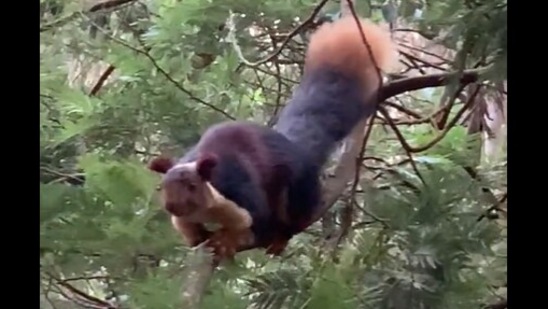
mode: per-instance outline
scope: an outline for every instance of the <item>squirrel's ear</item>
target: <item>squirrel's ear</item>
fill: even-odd
[[[197,162],[196,168],[197,170],[198,175],[205,181],[209,181],[211,179],[215,166],[217,165],[218,159],[215,155],[211,154],[203,154]]]
[[[158,173],[165,174],[168,170],[172,168],[174,164],[172,159],[164,156],[160,156],[151,160],[148,165],[148,168],[153,171]]]

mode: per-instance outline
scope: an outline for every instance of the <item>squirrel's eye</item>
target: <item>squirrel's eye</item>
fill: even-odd
[[[196,189],[196,185],[191,183],[186,185],[188,186],[187,187],[189,191],[194,191]]]

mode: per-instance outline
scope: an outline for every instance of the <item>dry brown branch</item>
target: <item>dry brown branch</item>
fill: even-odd
[[[418,48],[414,46],[409,45],[404,43],[399,43],[398,45],[402,47],[406,48],[412,51],[416,51],[417,52],[422,53],[429,56],[433,58],[435,58],[441,61],[441,63],[450,63],[450,60],[443,57],[435,53],[430,52],[422,48]]]
[[[66,281],[68,280],[63,280],[48,272],[46,272],[47,277],[51,280],[51,282],[58,286],[60,294],[67,299],[68,299],[87,308],[106,309],[116,309],[116,307],[106,301],[93,296],[78,289],[73,286]]]
[[[384,107],[380,107],[379,109],[380,113],[384,116],[386,120],[395,133],[397,138],[400,142],[409,158],[412,168],[423,184],[426,185],[426,183],[422,175],[419,171],[415,161],[413,160],[412,151],[402,134],[392,120],[390,116]]]
[[[278,94],[277,95],[275,108],[272,114],[273,115],[269,122],[269,125],[274,123],[274,119],[275,115],[277,115],[281,105],[283,83],[280,77],[281,75],[281,70],[280,65],[278,62],[274,62],[274,65],[276,69],[276,73],[275,77],[277,81],[277,86],[278,86],[277,90]]]
[[[105,83],[106,81],[113,72],[115,68],[113,65],[109,65],[107,69],[105,70],[91,90],[89,95],[92,96],[96,96],[97,94],[101,89]]]
[[[463,84],[459,84],[457,90],[452,87],[446,87],[443,95],[440,104],[444,110],[444,112],[439,114],[435,116],[437,121],[435,122],[438,129],[442,129],[446,126],[449,116],[454,105],[457,99],[466,87],[467,86]],[[451,94],[451,89],[453,91]]]
[[[426,123],[430,123],[438,128],[440,127],[432,120],[440,114],[449,114],[451,110],[449,105],[445,105],[435,111],[429,115],[425,116],[421,116],[418,114],[401,106],[395,104],[393,103],[385,102],[381,105],[385,106],[389,106],[411,116],[416,119],[412,120],[401,120],[392,118],[392,122],[396,125],[413,125]],[[383,119],[384,120],[378,124],[385,125],[389,124],[387,120]]]
[[[471,70],[466,70],[460,74],[455,72],[434,74],[399,79],[386,84],[383,88],[380,99],[381,102],[394,96],[408,92],[426,88],[444,86],[456,79],[462,84],[469,84],[477,81],[479,76],[485,69],[473,69]]]
[[[383,104],[386,106],[388,106],[395,109],[416,119],[422,119],[423,117],[419,114],[404,107],[405,106],[398,105],[392,102],[386,101]]]
[[[68,174],[61,172],[55,170],[44,166],[41,166],[39,170],[52,175],[59,177],[51,182],[59,182],[66,181],[72,184],[76,185],[80,185],[84,183],[83,176],[85,175],[80,173],[72,174]]]
[[[425,74],[425,73],[422,69],[422,68],[427,67],[434,68],[442,71],[446,71],[446,69],[437,64],[429,62],[425,60],[419,58],[411,54],[407,53],[403,51],[400,51],[400,54],[407,58],[413,65],[412,69],[413,68],[415,68],[422,72],[421,73]],[[421,65],[417,64],[421,62]]]

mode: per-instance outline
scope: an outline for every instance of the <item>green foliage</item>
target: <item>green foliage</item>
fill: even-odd
[[[506,76],[507,24],[507,5],[506,0],[497,0],[480,2],[450,0],[446,1],[426,1],[426,7],[422,27],[428,30],[439,34],[443,31],[449,31],[443,35],[443,43],[450,48],[459,49],[459,54],[455,60],[455,66],[460,69],[479,64],[494,63],[492,69],[499,74],[498,78],[503,80]],[[490,78],[497,79],[493,73]]]
[[[156,153],[181,154],[193,144],[208,125],[232,118],[267,123],[285,102],[300,78],[308,28],[290,41],[274,61],[252,68],[245,65],[226,35],[232,30],[244,57],[253,62],[267,57],[303,19],[307,18],[319,1],[276,1],[164,0],[130,1],[127,5],[93,13],[79,1],[41,0],[40,174],[41,308],[75,308],[75,302],[97,302],[75,294],[67,285],[99,299],[114,303],[113,308],[178,308],[185,271],[196,258],[175,233],[160,206],[156,189],[160,178],[146,169],[145,163]],[[412,168],[406,152],[387,126],[375,126],[367,145],[365,167],[354,196],[352,227],[336,246],[319,223],[293,239],[283,258],[268,258],[259,250],[241,253],[233,264],[222,266],[215,274],[204,295],[202,308],[382,308],[477,308],[505,294],[506,248],[504,220],[478,220],[488,208],[496,207],[496,197],[506,191],[506,157],[486,165],[480,165],[482,140],[465,127],[456,125],[435,145],[412,156],[420,175]],[[378,20],[399,18],[458,52],[452,65],[457,69],[491,65],[483,78],[489,83],[506,77],[506,2],[501,0],[473,3],[453,0],[435,1],[406,1],[387,1],[358,2],[358,12]],[[429,143],[442,132],[428,123],[399,127],[406,141],[415,148]],[[427,116],[437,110],[441,89],[425,89],[417,91],[407,107]],[[341,211],[347,207],[345,197],[333,209],[336,232],[342,228]],[[340,4],[330,0],[319,14],[336,17]],[[110,64],[115,69],[104,84],[97,84]],[[228,30],[225,22],[231,12],[235,14],[235,29]],[[460,104],[452,109],[449,119],[461,108]],[[254,25],[256,33],[248,31]]]

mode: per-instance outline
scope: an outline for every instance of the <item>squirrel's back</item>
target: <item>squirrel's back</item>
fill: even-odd
[[[397,50],[388,32],[369,21],[360,19],[361,28],[372,53],[372,58],[354,17],[350,16],[323,25],[311,36],[305,60],[304,74],[300,83],[290,100],[279,116],[275,129],[308,153],[308,161],[319,166],[325,163],[336,144],[344,139],[361,119],[369,116],[375,112],[381,75],[377,72],[377,68],[384,72],[390,71],[397,62]]]

